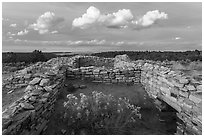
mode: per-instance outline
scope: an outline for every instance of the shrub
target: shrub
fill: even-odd
[[[91,95],[87,96],[82,93],[80,93],[80,97],[78,98],[72,94],[67,94],[68,101],[64,103],[65,111],[64,115],[64,119],[65,119],[68,127],[67,128],[76,134],[80,134],[80,131],[85,130],[87,135],[88,134],[124,134],[128,133],[129,127],[133,124],[137,123],[141,118],[141,114],[139,112],[139,107],[130,104],[129,100],[125,98],[123,99],[121,98],[117,99],[115,98],[111,95],[106,95],[101,92],[97,92],[93,91]]]

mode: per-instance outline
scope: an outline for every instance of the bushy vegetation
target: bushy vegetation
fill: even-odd
[[[111,95],[106,95],[101,92],[95,92],[95,91],[89,96],[87,96],[82,93],[80,93],[80,97],[78,98],[72,94],[67,94],[68,101],[64,102],[65,111],[64,115],[64,119],[67,123],[68,129],[73,133],[66,133],[69,134],[110,134],[125,134],[129,133],[130,130],[132,125],[136,125],[140,121],[141,115],[139,112],[139,107],[130,104],[129,100],[125,98],[124,99],[120,98],[119,99],[115,98]],[[85,133],[80,133],[83,131]]]
[[[163,52],[159,51],[113,51],[107,52],[95,53],[91,55],[102,57],[109,57],[113,58],[117,55],[127,54],[130,58],[130,59],[135,60],[140,60],[138,59],[145,60],[163,61],[167,60],[170,61],[179,61],[183,60],[196,61],[202,61],[202,51],[197,50],[193,51],[178,52],[166,51]]]
[[[2,53],[2,62],[5,63],[14,63],[21,62],[30,63],[34,63],[40,61],[46,61],[52,58],[56,57],[56,55],[52,53],[43,53],[43,52],[39,50],[35,50],[31,53],[16,53],[12,52]]]

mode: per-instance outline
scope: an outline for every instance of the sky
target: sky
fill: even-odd
[[[148,50],[165,51],[177,51],[196,50],[194,49],[202,50],[202,2],[190,2],[170,2],[172,3],[165,2],[161,3],[155,2],[143,2],[98,2],[94,3],[90,2],[57,2],[45,3],[37,2],[29,3],[21,2],[3,2],[2,7],[2,51],[6,52],[10,51],[15,52],[31,52],[36,49],[46,52],[95,52],[127,50],[130,51],[144,51]]]

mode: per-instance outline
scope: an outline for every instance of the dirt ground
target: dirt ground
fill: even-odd
[[[12,93],[8,94],[9,91],[5,90],[2,86],[2,112],[10,105],[17,100],[23,96],[25,87],[23,88],[15,89]],[[2,74],[2,81],[6,79],[6,78],[11,76],[13,74],[11,71],[10,73],[4,74]]]
[[[91,94],[92,91],[97,91],[102,92],[106,94],[111,94],[116,97],[125,97],[129,98],[131,103],[135,105],[141,106],[142,122],[143,124],[138,127],[133,127],[133,131],[132,129],[130,134],[129,132],[128,134],[137,135],[150,135],[173,134],[174,131],[176,127],[176,122],[174,121],[170,121],[170,123],[160,122],[161,113],[155,106],[152,99],[150,99],[143,88],[141,84],[133,85],[129,86],[122,84],[114,84],[96,83],[92,83],[88,81],[76,80],[74,80],[70,81],[70,80],[65,83],[68,84],[70,83],[80,85],[85,85],[88,87],[84,89],[79,89],[74,92],[73,94],[79,97],[79,93],[83,93],[87,95]],[[65,120],[64,122],[62,118],[64,112],[63,103],[66,99],[66,95],[70,93],[65,87],[61,89],[61,92],[57,101],[55,105],[54,111],[48,124],[48,127],[44,134],[51,135],[59,135],[63,134],[61,130],[66,130],[66,132],[69,132],[69,129],[67,129]],[[164,119],[168,119],[169,116],[164,116]]]

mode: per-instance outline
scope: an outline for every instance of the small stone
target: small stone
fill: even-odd
[[[49,92],[53,90],[52,89],[50,86],[46,86],[44,87],[45,91]]]
[[[193,91],[197,89],[192,85],[186,85],[186,87],[189,91]]]
[[[34,106],[28,103],[24,102],[25,103],[21,103],[20,106],[25,109],[29,110],[34,109]]]
[[[29,99],[29,101],[35,102],[36,101],[36,97],[35,96],[31,96]]]
[[[26,79],[30,79],[32,75],[30,74],[25,74],[24,77]]]
[[[47,98],[43,98],[38,101],[44,103],[47,101]]]
[[[180,78],[182,79],[179,79],[179,81],[181,84],[185,84],[189,83],[189,80],[184,78]]]
[[[41,90],[37,89],[33,90],[30,94],[33,96],[36,96],[41,94],[43,92]]]
[[[197,103],[197,104],[202,102],[202,95],[192,94],[189,96],[189,99],[195,103]]]
[[[23,97],[25,100],[29,99],[30,95],[28,94]]]
[[[87,88],[87,86],[85,85],[80,85],[79,88],[82,89]]]
[[[202,85],[199,85],[195,88],[199,91],[202,91]]]
[[[28,85],[24,91],[25,92],[30,91],[34,88],[30,85]]]
[[[45,86],[49,81],[49,79],[42,79],[39,85],[41,86]]]
[[[12,91],[7,92],[7,94],[10,94],[14,92],[14,90],[10,90]]]
[[[75,89],[80,88],[80,86],[76,84],[73,85],[73,86]]]
[[[48,98],[50,93],[46,93],[41,96],[47,98]]]
[[[62,134],[65,134],[67,132],[65,131],[67,130],[63,129],[61,130]]]
[[[35,78],[31,81],[28,83],[31,85],[35,85],[39,83],[41,79],[42,78],[35,77],[37,78]]]

